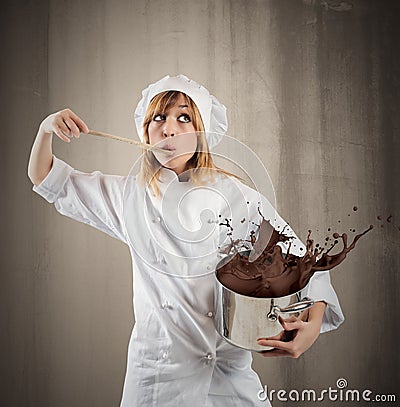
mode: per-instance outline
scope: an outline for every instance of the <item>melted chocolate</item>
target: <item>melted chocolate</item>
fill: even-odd
[[[311,238],[311,230],[308,231],[305,254],[301,257],[290,253],[292,237],[287,236],[284,232],[286,227],[280,232],[273,228],[269,221],[263,218],[262,222],[259,226],[259,234],[256,240],[254,231],[249,235],[253,250],[239,251],[246,246],[242,240],[233,241],[225,253],[229,253],[233,247],[234,254],[230,260],[223,263],[217,271],[217,278],[224,286],[237,293],[253,297],[273,298],[289,295],[298,291],[305,287],[313,274],[318,271],[330,270],[342,263],[349,252],[353,249],[360,238],[372,229],[373,225],[363,232],[355,236],[352,242],[349,246],[347,233],[340,234],[333,233],[334,242],[328,250],[319,247],[318,243],[314,249],[314,242]],[[344,247],[338,254],[329,254],[338,243],[340,238]],[[286,254],[282,252],[279,242],[289,242]],[[230,230],[229,236],[232,236],[232,227],[227,218],[224,223],[219,224],[227,226]],[[326,243],[331,239],[326,238]]]

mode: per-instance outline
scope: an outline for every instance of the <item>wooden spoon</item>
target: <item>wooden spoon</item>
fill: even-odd
[[[96,136],[99,136],[112,139],[129,143],[143,148],[147,150],[154,150],[168,155],[172,155],[173,153],[172,151],[165,149],[159,147],[153,146],[149,144],[134,140],[102,132],[93,130],[89,130],[89,132],[83,134],[88,134]]]

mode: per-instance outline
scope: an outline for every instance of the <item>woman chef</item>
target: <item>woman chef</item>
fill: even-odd
[[[252,357],[251,352],[230,345],[216,333],[213,322],[213,307],[214,269],[218,258],[217,249],[236,239],[246,240],[261,222],[260,211],[266,218],[274,220],[276,229],[286,224],[266,199],[227,172],[214,165],[210,151],[222,138],[227,129],[226,108],[202,86],[182,74],[175,77],[166,76],[144,90],[135,112],[135,120],[139,136],[143,142],[163,148],[167,153],[144,150],[137,174],[127,176],[105,175],[98,171],[91,173],[79,172],[52,154],[52,132],[68,143],[81,132],[89,132],[87,125],[73,112],[66,109],[48,116],[41,124],[31,152],[28,173],[34,185],[33,190],[41,195],[62,214],[90,225],[128,244],[131,252],[133,265],[135,325],[129,342],[127,368],[121,403],[122,407],[145,406],[267,406],[270,402],[259,400],[257,396],[262,387],[258,375],[251,369]],[[286,343],[280,334],[272,339],[260,339],[259,344],[276,348],[262,355],[298,357],[311,346],[320,333],[334,329],[344,320],[335,292],[330,283],[329,272],[317,272],[311,279],[305,294],[317,300],[309,312],[307,321],[293,318],[283,323],[284,330],[294,332],[294,338]],[[290,228],[285,231],[295,237],[291,247],[305,248]],[[230,221],[226,226],[222,220]]]

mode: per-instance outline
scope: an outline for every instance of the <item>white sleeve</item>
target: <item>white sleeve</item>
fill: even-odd
[[[340,324],[344,321],[344,316],[341,309],[336,293],[331,284],[329,271],[320,271],[314,273],[306,287],[301,291],[302,297],[306,296],[312,298],[315,302],[319,301],[323,301],[327,304],[321,326],[320,333],[326,332],[338,328]]]
[[[78,221],[94,227],[126,243],[127,241],[125,233],[123,218],[123,193],[126,177],[115,175],[104,175],[99,171],[95,171],[91,173],[85,173],[74,169],[66,163],[53,155],[53,164],[51,170],[43,181],[38,185],[31,189],[46,199],[49,203],[53,203],[57,211],[62,214]]]

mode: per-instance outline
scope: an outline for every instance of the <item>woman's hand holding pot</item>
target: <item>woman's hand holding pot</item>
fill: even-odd
[[[286,319],[279,317],[280,322],[284,330],[275,336],[267,338],[259,338],[257,342],[259,345],[273,347],[274,349],[263,351],[261,354],[265,357],[272,357],[283,356],[297,358],[301,356],[305,351],[309,349],[318,337],[320,332],[322,321],[326,306],[325,302],[317,302],[312,306],[308,312],[308,320],[303,320],[304,316],[300,315],[297,319],[294,315]],[[302,314],[307,315],[307,313]]]

